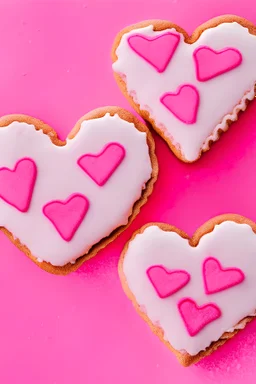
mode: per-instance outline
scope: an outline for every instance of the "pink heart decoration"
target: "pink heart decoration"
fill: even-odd
[[[255,254],[256,246],[255,223],[248,219],[237,215],[223,215],[209,221],[197,230],[194,236],[190,238],[177,228],[160,223],[152,223],[137,230],[123,252],[119,264],[119,274],[126,293],[132,300],[142,317],[149,323],[160,338],[164,335],[164,341],[179,353],[180,359],[189,358],[185,364],[190,364],[193,356],[197,359],[199,352],[206,350],[211,344],[214,348],[219,346],[218,341],[227,332],[227,339],[233,337],[233,330],[241,329],[251,318],[251,314],[255,313],[256,292],[255,288],[256,268],[256,261]],[[166,298],[159,297],[149,282],[145,272],[152,266],[164,266],[165,271],[158,270],[157,280],[152,281],[160,293],[165,297],[166,291],[161,291],[162,287],[167,288],[168,271],[183,270],[191,274],[189,283],[173,295]],[[215,293],[210,301],[208,293]],[[237,268],[223,268],[231,265]],[[212,253],[216,257],[209,257]],[[206,281],[204,290],[204,278]]]
[[[80,167],[100,186],[103,186],[121,163],[125,156],[125,150],[123,146],[118,143],[109,143],[98,155],[90,154],[86,154],[80,157],[77,162]]]
[[[212,257],[208,257],[203,264],[203,275],[205,291],[207,294],[211,294],[219,292],[232,287],[241,283],[245,278],[244,273],[238,268],[223,268],[220,263],[217,259]]]
[[[131,48],[134,51],[151,65],[160,73],[165,71],[180,41],[180,35],[169,32],[153,38],[150,38],[140,34],[133,35],[128,38],[128,43]]]
[[[197,119],[197,115],[199,104],[199,93],[196,87],[192,85],[188,84],[183,84],[185,85],[180,86],[175,93],[167,93],[162,96],[160,100],[165,107],[171,112],[181,121],[186,124],[194,124]]]
[[[196,68],[196,72],[197,80],[202,82],[207,81],[227,72],[239,66],[242,62],[242,55],[237,49],[233,48],[226,48],[219,51],[216,51],[207,46],[201,46],[195,50],[193,54],[195,62]]]
[[[43,208],[43,213],[52,223],[62,238],[67,242],[71,240],[82,222],[89,207],[89,203],[88,199],[84,196],[80,194],[72,194],[67,200],[63,201],[58,200],[47,203]]]
[[[154,265],[147,269],[146,273],[147,273],[148,277],[160,298],[165,298],[173,294],[178,291],[188,283],[190,279],[190,274],[185,271],[181,270],[177,270],[169,271],[164,267],[160,265]]]
[[[29,208],[31,200],[36,179],[37,172],[37,168],[35,163],[32,159],[28,158],[21,158],[16,164],[13,170],[5,167],[0,168],[0,196],[3,200],[17,209],[22,212],[26,212]]]
[[[178,308],[187,330],[190,336],[194,336],[207,325],[217,319],[221,316],[221,312],[219,308],[218,308],[216,304],[210,303],[200,306],[197,305],[195,301],[190,298],[183,298],[178,304]]]

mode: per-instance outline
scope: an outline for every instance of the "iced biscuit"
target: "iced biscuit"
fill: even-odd
[[[237,120],[240,112],[245,110],[249,102],[255,98],[255,92],[256,72],[255,68],[256,56],[256,27],[245,19],[235,16],[222,16],[211,20],[197,28],[194,33],[190,36],[182,29],[171,22],[158,20],[146,21],[126,28],[117,35],[112,52],[113,68],[116,80],[121,90],[135,109],[158,133],[167,143],[176,156],[185,162],[193,162],[200,158],[201,154],[209,149],[212,143],[219,139],[221,133],[227,130],[232,122]]]
[[[180,230],[167,224],[151,223],[146,225],[135,233],[125,247],[119,262],[119,274],[124,290],[141,316],[149,325],[152,330],[167,346],[176,356],[182,365],[187,366],[197,362],[204,357],[210,354],[247,325],[255,317],[256,301],[255,279],[256,275],[256,224],[248,219],[237,215],[222,215],[211,220],[198,229],[191,238]]]
[[[158,167],[154,149],[154,142],[146,126],[140,122],[129,112],[117,107],[106,107],[90,112],[79,120],[65,142],[60,141],[53,129],[37,119],[21,115],[6,116],[0,119],[0,223],[2,231],[9,237],[12,242],[36,263],[41,268],[54,274],[66,274],[77,269],[84,261],[89,259],[125,230],[138,213],[152,191],[158,172]]]

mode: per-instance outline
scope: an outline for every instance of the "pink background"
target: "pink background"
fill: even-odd
[[[192,234],[196,228],[215,215],[232,212],[244,215],[256,221],[256,174],[255,170],[256,152],[256,102],[204,157],[194,165],[184,165],[174,157],[162,140],[155,136],[160,165],[160,175],[152,197],[129,229],[116,241],[72,275],[65,277],[52,276],[42,271],[20,252],[1,233],[0,238],[1,259],[0,282],[1,301],[0,312],[0,382],[7,384],[81,384],[119,384],[216,383],[255,383],[256,365],[256,321],[220,350],[196,366],[187,369],[180,367],[175,358],[149,329],[136,313],[121,288],[117,272],[118,259],[123,246],[135,229],[150,221],[162,221],[173,224]],[[107,105],[118,105],[131,109],[113,80],[110,58],[111,44],[118,30],[129,24],[151,18],[168,18],[191,32],[198,25],[210,18],[225,13],[234,13],[248,18],[256,23],[255,0],[130,0],[25,1],[0,0],[0,115],[11,113],[25,113],[44,120],[55,128],[61,138],[65,138],[79,117],[95,107]]]

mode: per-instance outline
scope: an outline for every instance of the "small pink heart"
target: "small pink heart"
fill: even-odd
[[[203,82],[212,79],[233,69],[239,66],[242,62],[242,56],[240,52],[236,49],[232,48],[226,48],[220,51],[216,51],[206,46],[201,46],[194,51],[193,55],[195,60],[197,80]]]
[[[155,265],[148,268],[146,274],[147,272],[148,277],[160,298],[165,298],[173,294],[179,290],[183,287],[188,283],[190,279],[190,275],[186,271],[180,270],[173,270],[171,271],[160,265]]]
[[[125,150],[123,146],[118,143],[109,143],[100,153],[96,155],[92,154],[86,154],[82,156],[78,159],[78,165],[96,182],[99,186],[103,186],[121,163],[125,156]]]
[[[82,222],[89,207],[89,202],[86,197],[80,194],[72,194],[67,200],[63,201],[58,200],[47,203],[43,208],[43,212],[46,217],[51,221],[62,238],[66,241],[70,241],[73,237]]]
[[[197,115],[199,104],[199,93],[197,89],[193,85],[185,84],[180,86],[175,93],[167,93],[162,96],[160,100],[165,107],[177,118],[181,121],[187,124],[194,124],[197,119]]]
[[[183,298],[178,304],[178,308],[187,330],[190,336],[194,336],[208,324],[215,320],[221,316],[221,312],[217,305],[212,303],[209,303],[202,306],[198,306],[195,301],[190,298]]]
[[[137,34],[133,35],[128,38],[128,43],[132,49],[134,51],[156,69],[160,73],[164,72],[168,65],[178,45],[180,40],[180,36],[176,34],[168,32],[159,36],[152,38]]]
[[[220,263],[217,259],[212,257],[208,257],[203,264],[203,277],[204,281],[205,291],[208,294],[216,293],[234,286],[241,283],[245,278],[244,273],[240,269],[236,268],[223,268]]]
[[[31,200],[36,179],[37,172],[37,168],[35,163],[32,159],[28,158],[23,158],[18,161],[15,166],[13,170],[5,167],[0,168],[0,196],[3,200],[17,209],[22,212],[26,212],[30,205]]]

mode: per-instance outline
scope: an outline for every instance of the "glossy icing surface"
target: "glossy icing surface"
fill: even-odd
[[[237,67],[242,63],[242,57],[241,53],[237,49],[231,48],[226,48],[220,51],[216,51],[206,46],[201,46],[195,50],[193,54],[196,67],[196,75],[198,81],[208,81]]]
[[[134,35],[128,38],[128,42],[129,46],[140,56],[156,69],[160,73],[164,72],[170,61],[179,43],[180,39],[180,35],[168,32],[168,33],[151,38],[146,37],[142,35]]]
[[[208,294],[216,293],[232,287],[238,284],[242,283],[245,278],[244,274],[241,269],[237,268],[223,268],[219,261],[215,258],[209,257],[203,261],[203,265],[202,272],[204,281],[205,291]]]
[[[164,106],[178,119],[182,122],[188,125],[196,123],[197,119],[197,115],[199,104],[200,98],[198,90],[193,86],[189,84],[182,84],[176,92],[172,92],[166,93],[161,97],[161,101]]]
[[[168,270],[164,267],[160,265],[154,265],[149,267],[146,272],[159,297],[165,298],[175,293],[182,288],[188,283],[190,279],[190,275],[186,271],[180,270]]]
[[[178,304],[178,309],[189,334],[192,337],[197,335],[202,329],[215,320],[221,317],[221,312],[219,308],[213,303],[208,303],[201,306],[198,306],[194,300],[190,298],[183,298]]]
[[[124,147],[117,143],[110,143],[98,154],[86,154],[82,156],[78,159],[78,165],[96,182],[99,186],[103,186],[108,180],[122,161],[125,156],[125,151]]]
[[[32,159],[27,158],[23,158],[18,160],[13,169],[5,167],[0,168],[0,198],[17,209],[22,212],[26,212],[29,208],[32,196],[37,174],[37,167],[35,163]]]
[[[51,201],[43,207],[43,213],[52,223],[62,238],[67,242],[71,241],[74,235],[78,229],[82,222],[88,210],[89,206],[89,202],[86,197],[80,194],[73,194],[64,201]]]

